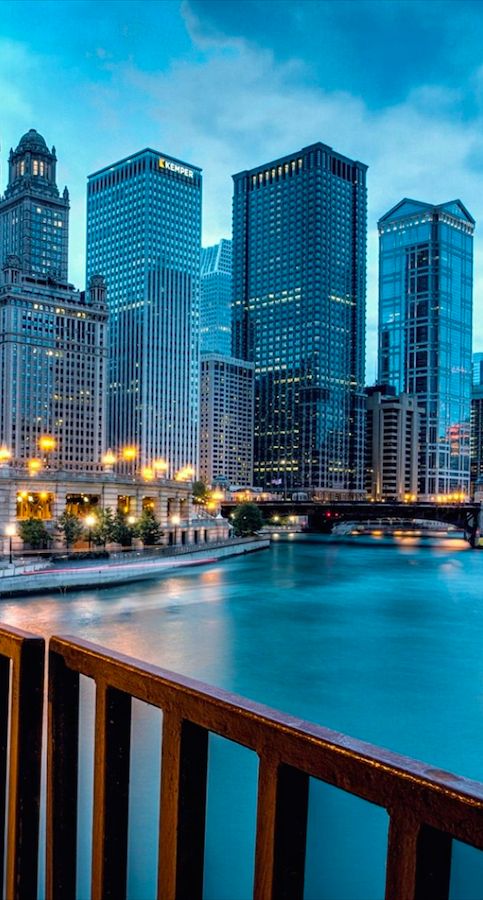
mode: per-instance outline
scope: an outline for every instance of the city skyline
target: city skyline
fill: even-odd
[[[477,4],[431,3],[431,31],[427,24],[428,3],[360,3],[361,13],[351,21],[353,3],[252,3],[253,16],[240,16],[241,3],[175,2],[156,3],[108,2],[99,10],[90,2],[37,4],[21,0],[25,15],[18,16],[19,3],[0,3],[4,24],[0,80],[8,81],[1,139],[3,176],[9,147],[32,126],[57,146],[59,158],[58,185],[68,184],[72,200],[71,280],[81,283],[84,269],[85,187],[88,174],[145,146],[161,147],[172,156],[196,160],[205,173],[204,245],[230,237],[231,174],[319,140],[368,163],[369,210],[368,273],[368,382],[375,380],[377,313],[377,219],[402,196],[423,196],[436,204],[457,196],[472,210],[478,223],[483,217],[483,193],[480,189],[483,136],[479,61],[483,16]],[[483,246],[477,230],[475,241],[475,350],[483,348],[483,327],[478,324],[479,299],[483,288]],[[372,47],[370,67],[363,57],[360,28]],[[322,33],[323,53],[311,35]],[[54,94],[52,84],[62,80],[63,90]],[[271,20],[270,33],[259,23]],[[340,63],[349,54],[351,67]],[[63,121],[60,135],[55,123]]]

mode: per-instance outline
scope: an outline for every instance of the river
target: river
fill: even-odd
[[[350,735],[483,781],[483,552],[469,550],[461,540],[443,540],[422,546],[416,539],[402,537],[394,542],[340,544],[329,540],[312,543],[297,539],[274,541],[270,550],[228,560],[204,569],[191,569],[155,581],[103,590],[1,601],[1,621],[44,634],[69,634],[82,637],[244,695]],[[383,850],[388,828],[386,813],[322,785],[311,785],[306,900],[377,900],[384,892]],[[218,738],[210,739],[210,761],[205,892],[205,900],[248,900],[253,872],[252,859],[257,767],[253,755]],[[135,702],[133,735],[132,824],[130,835],[129,896],[135,900],[152,900],[154,890],[160,713]],[[483,866],[477,851],[458,846],[452,880],[452,900],[483,900]],[[81,763],[81,833],[88,832],[92,762],[88,741],[84,739]],[[84,837],[80,846],[79,898],[88,897],[89,842]],[[82,734],[92,732],[91,689],[83,685]]]

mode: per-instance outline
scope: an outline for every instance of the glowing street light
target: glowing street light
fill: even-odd
[[[117,460],[117,458],[114,453],[110,449],[102,456],[102,464],[106,467],[112,468],[115,464]]]
[[[0,446],[0,465],[3,466],[8,465],[11,458],[11,453],[5,443]]]
[[[132,445],[124,446],[121,451],[123,460],[128,462],[132,462],[136,460],[138,455],[138,450],[136,446]]]
[[[88,531],[88,546],[89,550],[91,549],[92,529],[95,525],[97,520],[95,515],[90,514],[85,517],[84,522],[87,527]]]
[[[30,475],[34,475],[41,471],[43,464],[41,459],[37,458],[32,458],[27,461],[27,465]]]
[[[195,470],[190,464],[181,468],[175,475],[175,481],[190,481],[195,474]]]
[[[12,539],[17,533],[15,524],[7,524],[5,528],[5,534],[9,540],[9,564],[13,564],[13,554]]]
[[[155,477],[155,473],[154,468],[147,466],[146,466],[141,469],[141,475],[144,480],[149,481],[153,481]]]
[[[57,439],[50,435],[42,435],[38,440],[39,449],[45,453],[53,452],[57,446]]]
[[[168,464],[165,460],[160,458],[161,459],[156,459],[153,463],[153,468],[155,472],[158,477],[167,472],[168,468]]]

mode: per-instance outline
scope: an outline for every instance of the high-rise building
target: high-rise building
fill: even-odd
[[[66,189],[61,200],[55,180],[55,150],[48,151],[44,138],[32,129],[21,140],[15,152],[10,153],[8,186],[0,205],[0,247],[2,251],[0,283],[0,440],[15,465],[30,464],[34,473],[46,466],[75,470],[94,470],[100,466],[104,448],[105,420],[105,384],[107,364],[107,310],[103,277],[93,272],[86,292],[78,292],[67,280],[69,203]]]
[[[218,353],[202,353],[201,358],[200,422],[200,477],[210,484],[223,482],[227,485],[251,485],[253,461],[253,425],[254,397],[253,364]]]
[[[232,267],[232,241],[223,238],[218,244],[202,249],[201,254],[200,330],[200,346],[201,352],[216,352],[229,356],[231,351]]]
[[[268,488],[275,483],[290,488],[316,488],[318,496],[346,496],[362,493],[364,478],[364,380],[366,249],[366,165],[342,156],[320,142],[287,156],[234,176],[233,241],[233,355],[255,363],[254,485]]]
[[[420,417],[416,399],[405,394],[397,396],[395,390],[385,385],[377,385],[367,389],[367,428],[366,435],[367,457],[367,491],[373,500],[389,499],[402,501],[406,499],[416,500],[418,492],[418,469]]]
[[[110,347],[108,443],[114,449],[127,445],[137,445],[140,463],[147,465],[160,458],[168,462],[170,474],[188,466],[196,467],[198,451],[199,352],[199,295],[202,179],[200,169],[146,148],[89,176],[87,207],[87,275],[102,270],[107,281],[107,297],[110,316]]]
[[[15,151],[11,148],[9,159],[9,176],[8,185],[0,202],[0,258],[3,262],[10,253],[19,257],[22,271],[35,277],[52,275],[65,283],[68,276],[68,247],[69,195],[66,187],[61,197],[56,182],[56,156],[54,146],[50,152],[44,139],[34,128],[21,138]]]
[[[473,355],[473,379],[471,401],[470,455],[471,463],[471,485],[473,494],[477,490],[481,493],[483,486],[483,353],[479,352]]]
[[[483,385],[483,353],[479,352],[473,354],[472,359],[472,370],[473,376],[472,380],[474,385]]]
[[[379,380],[394,385],[397,392],[415,396],[421,409],[419,492],[425,498],[454,493],[468,493],[470,474],[470,428],[473,240],[474,220],[459,200],[434,206],[423,202],[404,199],[379,220],[380,248],[379,345]]]

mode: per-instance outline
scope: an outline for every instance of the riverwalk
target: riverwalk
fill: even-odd
[[[124,583],[148,580],[173,571],[193,566],[212,564],[222,559],[269,548],[271,540],[255,536],[212,542],[201,547],[194,545],[172,548],[167,553],[165,548],[149,552],[137,551],[115,558],[95,560],[64,560],[40,569],[30,566],[12,567],[3,570],[3,575],[0,579],[0,596],[18,596],[56,590],[62,592],[89,587],[101,588]]]

